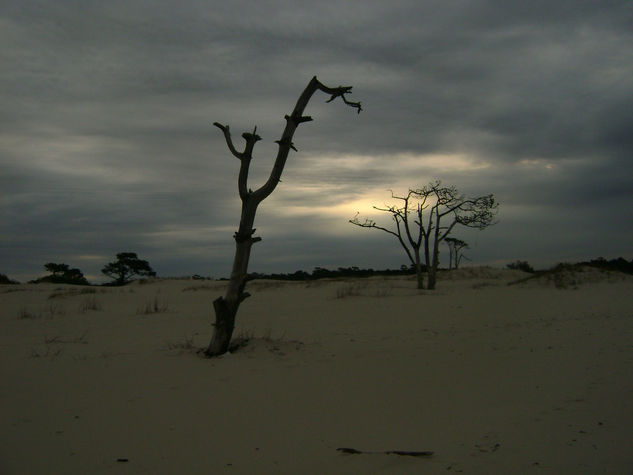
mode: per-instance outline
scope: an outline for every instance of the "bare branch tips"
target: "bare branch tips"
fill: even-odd
[[[333,101],[340,96],[344,103],[349,106],[357,109],[357,113],[360,113],[362,109],[361,102],[352,102],[347,99],[346,94],[351,94],[352,86],[341,86],[334,88],[327,87],[317,80],[319,89],[331,95],[330,99],[326,101],[328,103]]]
[[[252,158],[251,156],[254,145],[257,141],[261,140],[260,136],[256,134],[257,127],[255,127],[252,133],[244,132],[242,136],[246,142],[246,146],[244,152],[238,152],[234,146],[230,132],[230,129],[228,125],[223,125],[217,122],[214,122],[213,125],[221,129],[225,137],[226,142],[229,149],[234,156],[241,160],[245,158]]]

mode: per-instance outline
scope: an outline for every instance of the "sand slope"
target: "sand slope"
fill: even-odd
[[[1,415],[0,473],[92,473],[460,473],[627,473],[633,469],[633,279],[593,279],[560,289],[548,282],[505,285],[524,276],[520,272],[489,269],[466,269],[440,276],[438,290],[417,292],[413,280],[400,278],[305,283],[256,281],[248,286],[252,296],[240,308],[237,333],[255,337],[245,349],[213,361],[200,358],[194,350],[207,344],[211,334],[211,301],[223,292],[222,282],[174,280],[131,285],[123,288],[85,288],[43,284],[0,287],[0,335]],[[378,454],[347,455],[336,451],[339,446],[379,452],[390,450],[435,451],[431,458]]]

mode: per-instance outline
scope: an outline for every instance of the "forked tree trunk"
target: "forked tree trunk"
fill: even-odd
[[[432,261],[430,266],[428,266],[427,270],[428,274],[427,283],[427,287],[430,291],[435,289],[436,281],[437,270],[439,265],[439,239],[440,223],[440,219],[439,214],[436,219],[436,226],[434,230],[434,235],[432,253],[431,257]]]
[[[279,148],[270,176],[265,184],[255,191],[251,191],[247,185],[248,172],[254,145],[260,138],[256,133],[256,129],[251,133],[241,134],[247,143],[243,152],[238,152],[234,147],[228,126],[213,123],[223,131],[229,149],[241,162],[238,180],[238,189],[242,204],[241,218],[238,232],[234,235],[236,247],[232,271],[225,295],[216,299],[213,303],[215,314],[214,332],[210,343],[204,354],[210,357],[224,354],[228,350],[235,325],[235,320],[240,303],[250,295],[244,291],[248,273],[248,265],[252,244],[262,239],[253,235],[255,231],[253,226],[258,205],[273,192],[280,180],[290,149],[296,150],[292,141],[295,130],[301,123],[313,120],[308,116],[303,116],[303,112],[313,94],[319,90],[331,95],[328,103],[339,97],[348,105],[355,108],[360,112],[362,110],[360,102],[349,102],[345,95],[351,92],[352,87],[344,87],[330,88],[319,82],[314,76],[299,98],[291,115],[285,116],[286,125],[281,138],[278,142]]]
[[[417,281],[417,289],[421,290],[424,289],[424,277],[422,271],[419,253],[419,249],[417,249],[415,266]]]

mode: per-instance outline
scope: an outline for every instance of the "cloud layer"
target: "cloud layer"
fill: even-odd
[[[458,236],[471,243],[470,259],[478,263],[498,263],[525,258],[538,265],[597,256],[630,258],[633,229],[632,145],[633,137],[633,5],[627,1],[563,2],[409,1],[319,2],[303,5],[281,1],[241,2],[126,2],[7,2],[0,23],[1,100],[0,119],[0,252],[1,272],[22,280],[42,274],[44,262],[65,262],[93,277],[120,251],[136,251],[162,275],[227,275],[232,261],[232,235],[240,215],[236,184],[238,165],[213,122],[229,123],[235,137],[256,125],[264,140],[256,145],[250,180],[253,189],[268,178],[284,118],[313,74],[328,85],[354,85],[352,99],[364,102],[362,114],[317,94],[306,110],[316,121],[301,125],[294,138],[300,152],[291,154],[279,188],[261,207],[256,224],[264,240],[255,247],[251,270],[263,272],[327,266],[396,267],[406,262],[395,241],[346,224],[356,211],[371,212],[371,204],[383,205],[391,189],[403,191],[438,178],[468,194],[494,193],[501,205],[498,225],[480,233],[464,232]]]

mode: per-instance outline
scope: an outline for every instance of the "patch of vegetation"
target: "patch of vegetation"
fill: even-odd
[[[70,268],[67,264],[47,263],[43,267],[52,274],[30,281],[30,283],[52,283],[78,285],[89,285],[89,283],[79,269],[75,268]]]
[[[193,286],[190,286],[183,289],[182,292],[194,291],[203,290],[217,290],[217,288],[213,286],[209,285],[197,285]]]
[[[97,301],[95,296],[93,295],[86,298],[80,303],[79,308],[79,312],[83,314],[90,310],[94,311],[98,311],[102,309],[101,304]]]
[[[592,268],[597,269],[605,273],[612,272],[616,273],[633,274],[633,261],[629,262],[622,258],[607,260],[603,258],[593,259],[594,260],[575,263],[559,263],[550,269],[534,271],[532,275],[509,283],[507,285],[512,285],[521,284],[529,281],[535,279],[545,283],[553,283],[557,289],[566,289],[570,288],[577,289],[582,282],[579,274],[586,273],[587,268]]]
[[[168,311],[168,304],[166,300],[162,299],[157,296],[152,300],[147,301],[143,307],[138,307],[136,314],[139,315],[143,315],[159,313],[164,313]]]
[[[167,350],[179,350],[183,351],[196,349],[193,343],[193,337],[188,338],[186,336],[183,341],[179,342],[167,342]]]
[[[83,288],[81,289],[57,289],[52,293],[48,297],[49,300],[58,299],[62,299],[67,297],[71,297],[79,295],[94,294],[97,292],[95,288]]]
[[[320,267],[315,267],[311,273],[301,270],[286,274],[282,273],[265,274],[261,273],[250,273],[247,280],[260,279],[306,281],[310,281],[327,278],[327,279],[340,278],[362,278],[376,276],[387,276],[414,275],[416,271],[412,266],[402,265],[400,269],[383,269],[385,270],[363,269],[355,266],[346,268],[340,267],[336,270],[332,270]]]
[[[588,261],[582,262],[576,265],[584,265],[600,269],[611,271],[615,271],[624,273],[629,274],[633,274],[633,260],[627,262],[624,258],[620,257],[616,259],[607,260],[603,257],[599,257],[599,258]]]
[[[55,357],[59,356],[62,353],[63,349],[62,347],[53,347],[49,345],[46,345],[45,350],[39,350],[32,347],[30,357],[32,358]]]
[[[48,307],[49,314],[52,316],[59,315],[65,315],[66,311],[65,310],[61,305],[55,304],[50,304]]]
[[[10,285],[19,284],[19,282],[11,279],[5,275],[4,274],[0,274],[0,285]]]
[[[26,308],[22,307],[18,312],[17,318],[20,319],[38,319],[42,317],[42,313],[41,312],[37,313],[35,313]]]
[[[356,283],[352,283],[337,289],[335,299],[341,299],[349,297],[357,296],[361,296],[361,290],[366,286]]]
[[[518,260],[513,263],[507,264],[506,268],[513,270],[518,270],[530,273],[534,273],[535,272],[531,265],[526,261],[522,261]]]

